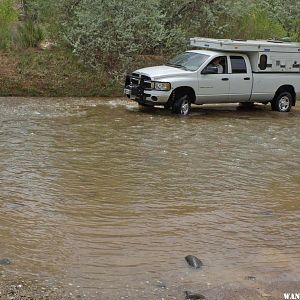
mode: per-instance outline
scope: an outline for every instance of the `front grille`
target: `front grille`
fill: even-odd
[[[140,74],[134,73],[132,73],[131,82],[133,85],[139,85],[140,83]]]
[[[150,90],[151,88],[151,78],[147,76],[139,74],[140,73],[132,73],[131,78],[131,83],[134,85],[138,85],[147,90]]]
[[[141,77],[141,81],[142,87],[144,87],[146,89],[151,89],[151,78],[147,76],[143,75]]]

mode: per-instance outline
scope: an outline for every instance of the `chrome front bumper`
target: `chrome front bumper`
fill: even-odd
[[[130,86],[126,86],[124,90],[124,94],[130,99],[139,103],[153,105],[162,105],[166,103],[170,97],[171,91],[165,92],[166,91],[146,90],[138,86],[134,86],[128,85]]]

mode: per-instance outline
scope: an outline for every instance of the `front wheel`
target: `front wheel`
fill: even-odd
[[[184,115],[184,116],[189,114],[191,110],[191,102],[188,96],[189,95],[184,95],[175,100],[172,107],[172,112],[177,114]]]
[[[293,101],[292,95],[288,92],[283,92],[276,96],[274,100],[271,102],[271,106],[273,111],[284,112],[288,112],[291,110],[292,104],[292,99]]]

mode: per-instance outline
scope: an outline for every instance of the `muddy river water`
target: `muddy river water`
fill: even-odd
[[[99,294],[105,299],[143,297],[147,299],[175,299],[178,294],[187,289],[204,288],[242,280],[248,275],[269,279],[276,277],[300,280],[300,110],[295,109],[289,114],[271,112],[270,107],[260,106],[250,110],[239,110],[235,105],[196,107],[189,117],[178,117],[162,110],[140,112],[135,104],[122,99],[25,99],[7,98],[0,101],[0,258],[9,258],[14,264],[2,268],[9,273],[41,279],[60,286],[71,287],[92,297]],[[189,254],[197,255],[204,263],[203,269],[196,271],[188,267],[183,258]]]

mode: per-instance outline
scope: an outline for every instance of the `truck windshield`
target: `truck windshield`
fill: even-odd
[[[191,71],[196,71],[206,60],[210,56],[199,53],[190,52],[186,52],[184,53],[179,55],[169,61],[166,65]]]

